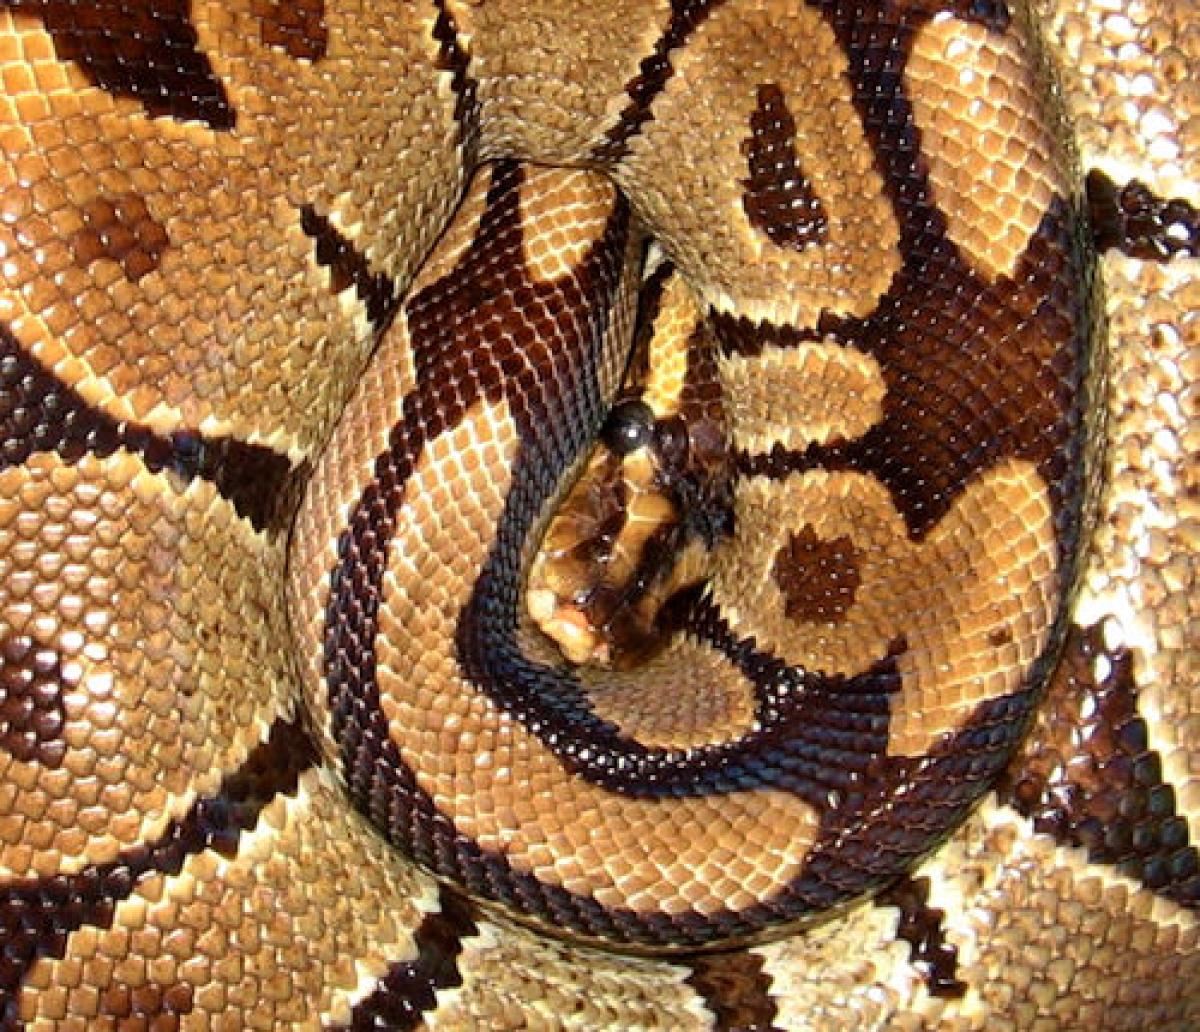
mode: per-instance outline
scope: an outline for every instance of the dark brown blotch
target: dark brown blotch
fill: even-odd
[[[215,130],[231,129],[237,120],[220,81],[216,76],[206,55],[200,50],[188,0],[92,0],[87,4],[69,0],[9,0],[8,7],[40,16],[61,60],[74,62],[96,87],[118,98],[130,98],[140,102],[152,117],[165,116],[181,121],[200,121]]]
[[[1186,821],[1179,813],[1174,787],[1163,779],[1161,755],[1150,747],[1149,728],[1137,709],[1138,694],[1131,653],[1125,648],[1110,649],[1105,645],[1102,624],[1085,629],[1073,625],[1032,732],[1000,785],[1002,797],[1033,822],[1035,830],[1067,846],[1087,848],[1090,862],[1113,865],[1148,888],[1188,907],[1200,906],[1200,855],[1190,840]]]
[[[192,1013],[195,1006],[195,988],[186,982],[176,982],[168,985],[150,983],[134,986],[117,983],[109,985],[100,996],[97,1018],[116,1019],[122,1028],[151,1030],[155,1032],[173,1032],[181,1027],[180,1017]]]
[[[1200,209],[1182,198],[1163,198],[1136,179],[1120,187],[1104,173],[1094,170],[1086,178],[1089,214],[1096,246],[1102,251],[1113,247],[1130,257],[1146,260],[1167,261],[1176,254],[1200,258]]]
[[[259,18],[261,38],[265,45],[279,48],[295,59],[317,61],[325,57],[328,41],[324,0],[253,0],[251,11]]]
[[[944,911],[929,906],[929,879],[925,877],[903,878],[877,897],[876,904],[896,907],[900,912],[896,935],[911,946],[910,963],[921,972],[930,996],[942,998],[961,998],[967,987],[957,976],[958,960],[956,947],[946,942],[943,924]]]
[[[94,198],[82,207],[83,227],[71,236],[70,243],[75,263],[84,269],[97,260],[106,258],[120,263],[127,279],[135,282],[159,267],[163,255],[170,243],[165,227],[151,215],[143,198],[135,194],[126,194],[113,198]]]
[[[437,991],[460,985],[463,981],[457,965],[463,941],[478,932],[471,906],[451,890],[443,887],[439,893],[439,910],[424,917],[414,936],[417,955],[415,960],[393,964],[371,993],[364,997],[354,1008],[348,1024],[328,1026],[337,1030],[406,1030],[418,1027],[424,1013],[437,1007]]]
[[[738,950],[732,952],[702,955],[692,959],[687,982],[703,999],[714,1017],[713,1027],[718,1030],[756,1030],[760,1032],[771,1032],[776,1028],[777,1008],[771,994],[771,979],[763,969],[762,957],[748,950]]]
[[[78,684],[78,679],[65,671],[61,655],[55,650],[24,636],[9,636],[0,641],[0,748],[19,761],[38,764],[50,768],[58,768],[68,748],[63,735],[66,719],[63,695]]]
[[[777,84],[769,83],[759,87],[757,105],[750,119],[750,136],[742,143],[742,150],[748,161],[749,175],[743,182],[743,206],[749,222],[777,245],[799,251],[827,240],[828,220],[826,212],[810,181],[802,169],[796,151],[796,124],[787,106],[783,92]]]
[[[828,540],[820,538],[811,525],[806,525],[800,531],[789,534],[787,542],[777,551],[772,568],[772,577],[784,597],[786,615],[791,621],[809,623],[842,623],[853,605],[861,582],[858,551],[848,537],[842,536]]]

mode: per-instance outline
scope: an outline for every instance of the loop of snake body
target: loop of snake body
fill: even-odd
[[[1200,1027],[1200,694],[1198,685],[1200,133],[1200,32],[1186,0],[699,0],[344,2],[337,0],[8,0],[0,20],[0,1029],[346,1028],[1193,1029]],[[718,414],[732,481],[701,581],[679,595],[669,638],[637,663],[596,664],[545,633],[556,513],[568,497],[599,498],[587,460],[640,336],[649,339],[649,380]]]

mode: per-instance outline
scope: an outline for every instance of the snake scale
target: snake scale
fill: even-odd
[[[0,1029],[1200,1029],[1200,461],[1200,23],[1182,0],[4,0],[0,54]],[[526,583],[556,573],[554,515],[568,497],[606,505],[588,451],[597,435],[694,457],[719,438],[731,480],[698,583],[660,599],[672,633],[636,663],[591,662],[565,639],[592,630]],[[643,510],[694,520],[687,504],[625,490],[612,519],[640,543],[600,558],[636,571],[663,531]],[[624,401],[611,427],[633,337],[667,402]]]

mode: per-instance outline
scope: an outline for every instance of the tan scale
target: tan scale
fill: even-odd
[[[169,819],[184,814],[198,796],[215,791],[221,772],[239,766],[255,742],[243,730],[265,728],[295,708],[281,688],[290,681],[289,658],[280,644],[284,629],[274,599],[284,559],[280,543],[252,533],[208,485],[182,486],[148,472],[128,453],[66,465],[53,455],[41,452],[20,468],[0,473],[0,636],[54,657],[60,671],[61,747],[23,759],[6,750],[0,757],[0,867],[15,878],[73,872],[115,859],[120,850],[157,837]],[[10,651],[5,665],[22,661]]]
[[[833,342],[805,342],[787,349],[765,344],[762,353],[752,358],[734,354],[721,360],[721,379],[730,400],[734,446],[745,451],[766,453],[776,444],[798,450],[810,444],[859,437],[879,420],[885,388],[876,359]]]
[[[738,671],[731,669],[726,659],[707,644],[676,637],[664,651],[637,668],[636,675],[601,669],[584,669],[580,675],[589,692],[589,700],[596,714],[649,746],[683,750],[735,740],[752,730],[756,719],[753,684]],[[691,690],[665,694],[650,687],[655,681],[687,685]]]
[[[736,2],[718,6],[692,36],[655,107],[654,118],[630,144],[630,155],[615,172],[615,180],[634,197],[638,212],[654,224],[666,250],[706,303],[749,318],[812,327],[821,311],[861,315],[869,313],[899,267],[898,229],[883,187],[864,146],[863,129],[844,88],[845,65],[828,24],[815,9],[781,0],[759,3]],[[798,125],[795,147],[802,169],[828,212],[828,241],[795,251],[772,243],[750,225],[742,204],[742,181],[749,173],[743,147],[756,101],[755,88],[765,80],[779,86]],[[773,54],[770,74],[758,69],[764,53]],[[728,179],[713,178],[712,168],[729,169]],[[676,160],[688,139],[687,161]],[[710,98],[707,104],[696,104],[697,95]]]
[[[1012,275],[1053,196],[1067,192],[1060,146],[1048,127],[1034,116],[1039,68],[1031,64],[1020,40],[1010,35],[997,40],[986,28],[944,16],[935,18],[919,31],[906,72],[913,87],[915,123],[928,141],[932,180],[939,204],[950,223],[949,235],[989,279]]]
[[[650,336],[646,361],[645,385],[638,396],[652,409],[656,418],[661,419],[677,414],[680,410],[689,366],[689,343],[693,335],[699,331],[703,318],[696,300],[679,277],[672,277],[665,286]]]

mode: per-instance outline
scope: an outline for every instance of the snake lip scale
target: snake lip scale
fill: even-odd
[[[1186,0],[296,0],[7,0],[0,21],[0,1032],[51,1029],[1169,1029],[1200,1029],[1200,513],[1200,152],[1200,25]]]

